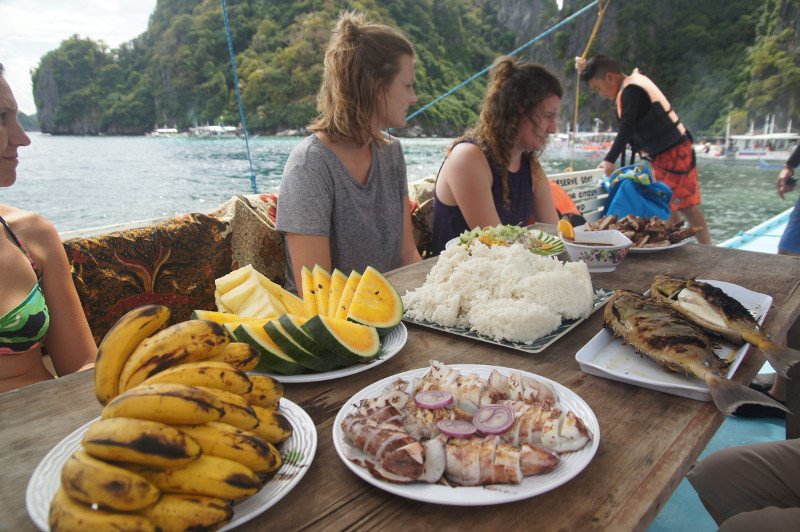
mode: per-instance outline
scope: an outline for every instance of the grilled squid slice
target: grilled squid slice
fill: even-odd
[[[526,445],[518,448],[501,441],[500,436],[488,436],[484,438],[460,439],[451,439],[446,445],[446,464],[445,473],[448,479],[457,485],[472,486],[495,484],[518,484],[527,476],[546,473],[553,470],[560,460],[556,454],[548,450]]]
[[[580,418],[571,411],[564,412],[558,405],[554,405],[548,402],[528,404],[520,401],[499,401],[510,407],[514,413],[515,419],[514,426],[501,436],[503,440],[515,446],[527,445],[539,445],[559,453],[576,451],[585,447],[592,438],[592,434]]]
[[[346,417],[342,423],[342,429],[349,440],[370,458],[368,463],[373,472],[384,478],[397,482],[413,482],[422,475],[425,458],[425,451],[421,443],[410,435],[398,422],[402,415],[394,406],[388,405],[378,408],[360,407],[359,411]]]

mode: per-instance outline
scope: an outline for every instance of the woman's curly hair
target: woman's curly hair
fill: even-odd
[[[370,23],[362,12],[346,11],[341,14],[332,34],[324,59],[323,81],[317,97],[318,117],[308,126],[311,131],[323,131],[335,139],[349,139],[361,146],[373,140],[382,143],[387,141],[373,122],[373,118],[385,101],[384,89],[391,83],[400,70],[400,59],[403,55],[416,56],[414,46],[399,30],[385,25]]]
[[[508,182],[508,167],[511,148],[516,141],[521,121],[526,118],[533,120],[536,125],[537,118],[535,112],[544,100],[553,95],[562,97],[563,91],[560,83],[556,77],[540,65],[520,61],[507,56],[499,59],[491,70],[489,83],[477,125],[453,142],[453,146],[467,139],[471,139],[494,162],[501,177],[503,202],[507,209],[510,205],[510,196]],[[534,168],[538,167],[537,154],[532,152],[525,154],[530,157]]]

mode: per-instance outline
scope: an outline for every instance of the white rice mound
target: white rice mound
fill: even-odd
[[[487,246],[474,240],[468,250],[466,246],[453,246],[443,251],[421,287],[405,294],[402,298],[407,315],[414,320],[431,322],[442,326],[466,328],[496,340],[505,340],[529,344],[555,330],[564,319],[575,319],[589,316],[593,305],[593,290],[590,276],[585,262],[571,262],[563,263],[554,257],[544,257],[533,253],[520,244],[509,246]]]

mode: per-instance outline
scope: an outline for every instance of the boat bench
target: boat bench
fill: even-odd
[[[210,214],[192,213],[164,220],[147,220],[134,227],[129,224],[118,226],[111,232],[109,227],[85,231],[78,237],[66,239],[64,245],[72,270],[73,280],[95,340],[99,342],[122,315],[137,307],[148,304],[163,304],[172,310],[171,323],[187,320],[194,309],[216,309],[214,280],[248,263],[276,283],[284,284],[286,266],[283,239],[274,227],[278,198],[277,193],[234,196]],[[603,196],[595,184],[600,171],[589,170],[549,176],[565,189],[588,220],[596,219],[602,211]],[[434,177],[408,183],[415,242],[424,257],[432,235]]]
[[[75,237],[63,241],[72,270],[73,280],[95,340],[99,342],[123,314],[145,304],[160,304],[171,308],[170,324],[187,320],[195,309],[215,310],[215,279],[249,263],[280,285],[284,282],[285,261],[283,240],[274,227],[276,195],[262,194],[233,197],[210,214],[192,213],[147,224],[142,227],[130,227],[98,235]]]
[[[81,231],[79,237],[72,232],[62,234],[65,249],[72,268],[73,280],[95,340],[98,344],[116,321],[128,311],[146,304],[160,304],[171,308],[171,323],[187,320],[195,309],[215,310],[215,279],[248,264],[278,284],[284,284],[286,266],[284,242],[274,227],[278,199],[277,193],[235,196],[210,213],[192,213],[164,220],[151,220]],[[411,197],[416,198],[417,187],[410,187]],[[415,228],[415,237],[422,234]]]

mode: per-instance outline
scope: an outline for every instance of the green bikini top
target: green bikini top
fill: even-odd
[[[48,330],[50,321],[49,312],[41,286],[41,272],[28,251],[3,218],[0,215],[0,222],[28,259],[37,277],[37,282],[28,295],[19,305],[0,317],[0,355],[7,354],[21,353],[39,346]]]

